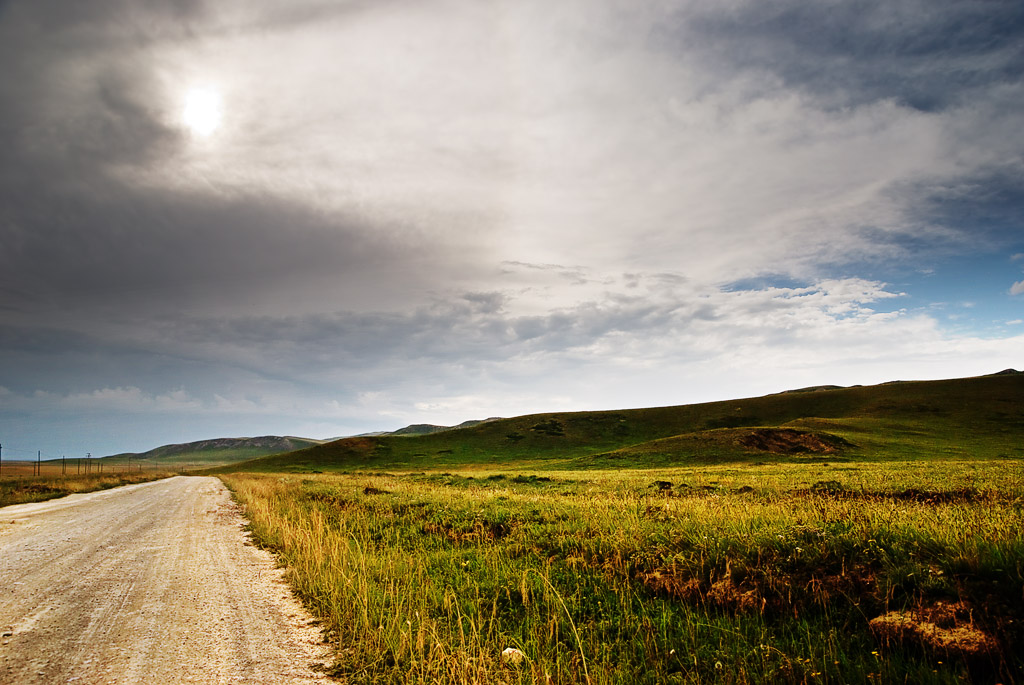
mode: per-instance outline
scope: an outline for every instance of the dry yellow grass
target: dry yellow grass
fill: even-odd
[[[1020,525],[1021,463],[994,462],[990,465],[936,464],[924,471],[910,464],[828,471],[844,490],[815,492],[820,465],[787,466],[784,470],[751,466],[665,471],[553,472],[530,478],[475,471],[460,474],[234,475],[223,477],[245,507],[257,539],[280,554],[298,591],[330,628],[339,646],[337,672],[357,681],[430,682],[564,682],[846,682],[963,682],[996,674],[1008,680],[1022,668],[1012,628],[1024,583],[1024,536]],[[970,627],[995,640],[995,649],[980,638],[977,658],[965,659],[938,645],[939,632],[923,630],[913,645],[870,628],[870,619],[934,604],[936,598],[973,603],[972,621],[960,620],[952,637],[966,645]],[[524,664],[512,671],[499,657],[507,647],[523,651]],[[673,481],[670,491],[654,485],[655,481]]]

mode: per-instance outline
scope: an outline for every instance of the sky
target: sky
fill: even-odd
[[[671,405],[752,396],[820,384],[846,385],[979,375],[1024,366],[1024,7],[1018,0],[559,0],[216,0],[0,0],[0,441],[5,459],[112,454],[207,438],[275,434],[318,438],[527,413]]]

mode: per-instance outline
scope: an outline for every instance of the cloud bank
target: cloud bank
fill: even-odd
[[[1024,212],[1024,139],[1016,115],[1024,105],[1023,8],[1016,2],[663,2],[366,2],[97,2],[73,6],[49,0],[0,4],[0,265],[1,429],[39,442],[56,421],[69,436],[118,449],[242,432],[335,435],[414,421],[455,422],[485,414],[698,401],[813,384],[963,375],[1012,366],[1021,339],[1003,322],[1020,319],[1020,222]],[[216,92],[223,106],[220,127],[204,136],[188,128],[183,108],[196,88]],[[961,298],[980,305],[949,312],[948,263],[1003,279],[1000,286],[963,285]]]

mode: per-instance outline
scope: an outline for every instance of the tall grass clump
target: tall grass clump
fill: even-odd
[[[335,672],[350,682],[727,683],[911,682],[932,683],[1011,681],[1021,676],[1024,539],[1021,532],[1022,470],[1018,463],[973,464],[973,475],[961,475],[962,465],[935,466],[931,471],[894,467],[888,478],[860,470],[838,471],[815,465],[705,467],[691,470],[538,474],[465,473],[297,475],[235,474],[222,476],[245,509],[255,541],[277,553],[297,591],[324,624],[337,649]]]
[[[144,472],[122,472],[103,474],[33,477],[25,476],[0,479],[0,506],[43,501],[77,493],[97,491],[129,484],[140,483],[170,477],[173,473],[158,471],[146,471]]]

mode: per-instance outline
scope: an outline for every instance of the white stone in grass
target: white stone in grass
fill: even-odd
[[[502,663],[510,665],[520,665],[526,659],[526,655],[521,650],[510,647],[503,650],[501,657]]]

